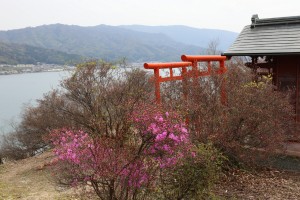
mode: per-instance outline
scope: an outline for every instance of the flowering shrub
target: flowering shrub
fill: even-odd
[[[130,140],[120,143],[117,138],[103,136],[92,137],[86,132],[79,130],[60,129],[52,131],[51,135],[51,139],[54,146],[54,151],[60,160],[68,163],[68,171],[75,182],[90,183],[99,197],[103,198],[114,197],[121,199],[129,199],[139,195],[146,195],[144,191],[150,187],[154,187],[159,186],[161,174],[169,170],[168,175],[177,166],[183,165],[185,159],[195,157],[196,153],[191,151],[192,147],[187,129],[184,123],[180,122],[175,114],[171,114],[167,112],[163,115],[158,113],[150,114],[138,114],[134,115],[132,122],[135,128],[135,134],[130,135]]]
[[[140,134],[144,141],[148,141],[149,145],[144,149],[144,154],[152,157],[156,160],[161,168],[170,167],[177,164],[178,161],[183,158],[187,151],[190,146],[190,141],[188,132],[186,127],[184,123],[180,122],[174,122],[178,119],[174,119],[177,115],[170,117],[170,113],[166,112],[164,116],[160,114],[155,114],[152,118],[148,116],[143,116],[140,118],[136,118],[135,121],[141,131]]]
[[[73,162],[75,164],[79,164],[84,160],[89,159],[91,158],[91,154],[88,148],[85,147],[93,148],[92,140],[88,137],[88,134],[83,132],[84,131],[78,131],[74,132],[70,130],[66,129],[61,129],[63,130],[53,130],[52,135],[53,139],[54,137],[53,144],[56,147],[54,151],[56,155],[58,155],[59,159],[62,160],[69,160]]]

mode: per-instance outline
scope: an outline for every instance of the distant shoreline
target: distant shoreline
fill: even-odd
[[[6,76],[13,75],[26,74],[37,73],[52,72],[58,72],[69,71],[73,71],[73,68],[72,70],[68,70],[64,69],[65,70],[53,70],[41,71],[27,72],[13,73],[4,73],[6,74],[0,73],[0,76]]]
[[[6,65],[2,64],[1,66],[0,64],[0,75],[8,75],[23,74],[30,73],[49,72],[53,72],[68,71],[72,71],[76,68],[73,66],[64,65],[48,64],[37,64],[39,65],[27,64],[10,65]]]

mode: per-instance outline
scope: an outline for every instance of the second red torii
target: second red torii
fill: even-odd
[[[212,72],[211,67],[211,62],[219,62],[219,69],[213,73],[218,74],[223,74],[227,71],[225,64],[226,56],[210,55],[182,55],[181,58],[183,62],[177,62],[155,63],[145,63],[144,66],[145,69],[154,69],[155,89],[156,101],[159,105],[161,103],[160,88],[160,83],[163,82],[177,80],[183,80],[189,73],[186,67],[192,67],[191,73],[191,77],[195,78],[203,76],[210,76]],[[224,104],[226,101],[225,82],[223,81],[221,88],[221,100]],[[207,66],[208,66],[206,71],[200,71],[198,68],[198,62],[207,62]],[[169,69],[170,77],[161,77],[159,69]],[[180,75],[174,76],[173,71],[174,68],[181,68],[182,72]]]

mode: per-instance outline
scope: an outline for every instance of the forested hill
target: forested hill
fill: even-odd
[[[200,34],[202,30],[183,26],[168,26],[160,28],[154,27],[150,31],[151,27],[141,26],[114,26],[102,25],[86,27],[72,25],[54,24],[6,31],[0,31],[0,42],[23,44],[32,46],[60,51],[70,54],[74,54],[96,59],[115,60],[126,57],[130,61],[136,62],[159,61],[179,61],[182,54],[202,54],[207,46],[207,44],[211,39]],[[227,36],[228,41],[232,41],[232,34],[226,35],[222,31],[219,33],[224,35],[222,42]],[[206,41],[205,43],[200,41],[200,39]],[[200,38],[196,41],[196,37]]]
[[[62,52],[59,51],[42,48],[32,46],[28,45],[8,43],[0,42],[0,64],[36,64],[37,62],[57,64],[75,64],[81,62],[83,58],[79,55],[69,54]]]
[[[218,41],[218,49],[223,51],[228,49],[230,45],[232,45],[239,33],[224,30],[199,28],[195,28],[186,26],[179,25],[165,26],[155,26],[133,25],[125,25],[119,27],[125,28],[131,30],[139,31],[149,33],[162,33],[176,41],[189,45],[194,45],[198,46],[207,47],[211,41]]]
[[[62,51],[67,53],[74,54],[96,58],[103,58],[109,60],[115,60],[124,57],[131,61],[158,61],[180,59],[181,54],[185,53],[192,54],[196,54],[202,52],[203,48],[195,46],[182,44],[171,39],[167,36],[163,34],[139,32],[118,27],[103,25],[88,27],[73,26],[68,25],[56,24],[54,25],[46,25],[33,28],[29,28],[14,30],[0,32],[0,41],[7,42],[11,42]]]

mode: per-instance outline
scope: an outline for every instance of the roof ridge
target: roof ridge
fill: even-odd
[[[300,23],[300,16],[293,16],[285,17],[267,18],[259,19],[257,14],[252,16],[251,21],[252,21],[251,28],[255,28],[257,26],[263,26],[276,25],[280,25],[293,24]]]

